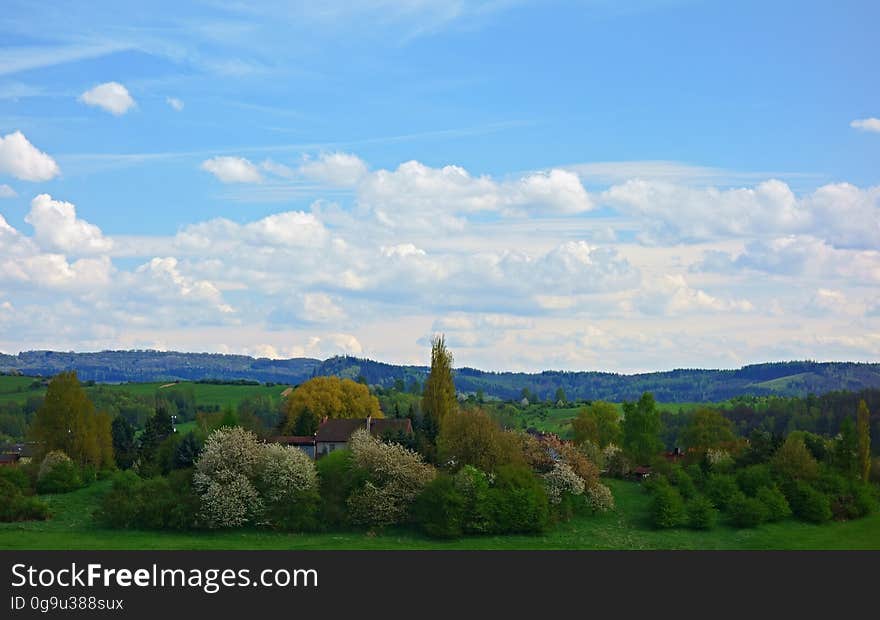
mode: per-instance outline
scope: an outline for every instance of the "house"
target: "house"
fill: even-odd
[[[0,455],[0,466],[13,466],[18,465],[21,458],[21,455],[17,453],[4,453]]]
[[[294,436],[276,436],[269,439],[270,443],[275,443],[283,445],[296,447],[304,451],[310,458],[314,459],[316,456],[316,438],[314,435],[306,436]]]
[[[639,466],[634,468],[631,472],[632,477],[640,481],[647,479],[651,475],[652,471],[650,467],[643,466]]]
[[[37,444],[33,442],[27,442],[23,443],[16,443],[3,446],[0,452],[4,456],[13,455],[17,455],[16,463],[23,464],[29,463],[35,454],[36,452]]]
[[[405,418],[376,418],[368,417],[364,419],[326,419],[321,423],[315,436],[316,444],[316,457],[321,457],[335,450],[346,448],[351,435],[358,429],[366,429],[373,437],[381,437],[386,434],[402,433],[406,435],[413,435],[411,419]]]

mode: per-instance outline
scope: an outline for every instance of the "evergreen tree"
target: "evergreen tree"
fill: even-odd
[[[113,447],[118,467],[124,469],[128,469],[134,464],[135,458],[135,453],[134,428],[123,416],[119,415],[112,420],[111,431]]]
[[[857,413],[857,440],[858,462],[858,477],[868,483],[871,467],[871,449],[870,426],[870,413],[865,400],[860,400]]]
[[[299,415],[296,420],[293,431],[295,435],[304,436],[309,436],[314,434],[318,431],[319,422],[318,418],[310,408],[306,407]]]
[[[422,400],[422,409],[426,425],[430,424],[439,429],[446,417],[456,412],[458,407],[452,369],[453,357],[446,347],[444,337],[440,335],[432,339],[431,368],[425,384]]]
[[[173,460],[173,468],[180,469],[192,467],[197,459],[202,448],[202,441],[198,438],[194,432],[188,432],[176,447]]]

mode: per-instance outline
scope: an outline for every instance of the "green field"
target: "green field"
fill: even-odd
[[[648,497],[637,483],[608,480],[619,507],[614,511],[603,515],[580,517],[555,527],[543,536],[493,536],[464,538],[453,541],[433,541],[408,530],[397,529],[375,534],[360,532],[340,532],[320,534],[289,534],[255,530],[227,532],[197,532],[185,533],[102,529],[94,525],[90,516],[99,496],[110,485],[105,480],[73,493],[44,497],[51,505],[53,519],[44,522],[0,523],[0,549],[393,549],[777,549],[880,549],[880,513],[857,521],[813,525],[791,520],[744,530],[723,526],[708,532],[681,530],[654,531],[647,526]]]
[[[192,388],[198,406],[237,406],[241,401],[254,396],[270,396],[277,399],[288,386],[282,385],[267,386],[263,385],[231,385],[188,382],[180,382],[170,387],[161,387],[169,384],[160,382],[145,383],[101,384],[108,389],[122,391],[135,395],[152,396],[166,389]],[[31,377],[0,376],[0,402],[7,401],[23,403],[31,396],[42,396],[45,392],[45,388],[29,389],[35,379]],[[87,394],[92,388],[86,387]]]

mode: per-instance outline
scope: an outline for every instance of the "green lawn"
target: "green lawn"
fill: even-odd
[[[180,533],[109,530],[96,527],[90,517],[98,496],[109,486],[108,482],[100,482],[73,493],[48,497],[54,516],[50,521],[0,524],[0,549],[876,549],[880,549],[880,513],[859,521],[812,525],[793,521],[765,525],[748,531],[724,526],[707,533],[685,530],[653,531],[646,525],[648,498],[637,483],[609,480],[618,504],[616,511],[600,516],[579,518],[557,526],[541,536],[495,536],[464,538],[454,541],[434,541],[407,530],[392,530],[373,535],[362,532],[347,532],[320,534],[289,534],[252,530],[219,533],[211,532]]]

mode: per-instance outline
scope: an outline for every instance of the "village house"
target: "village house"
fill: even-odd
[[[302,450],[314,460],[335,450],[346,448],[351,435],[358,429],[366,429],[372,436],[380,438],[388,434],[397,434],[412,435],[413,431],[410,418],[376,418],[368,417],[349,419],[345,418],[333,419],[325,419],[321,422],[315,436],[277,436],[270,438],[269,442],[296,447]]]

